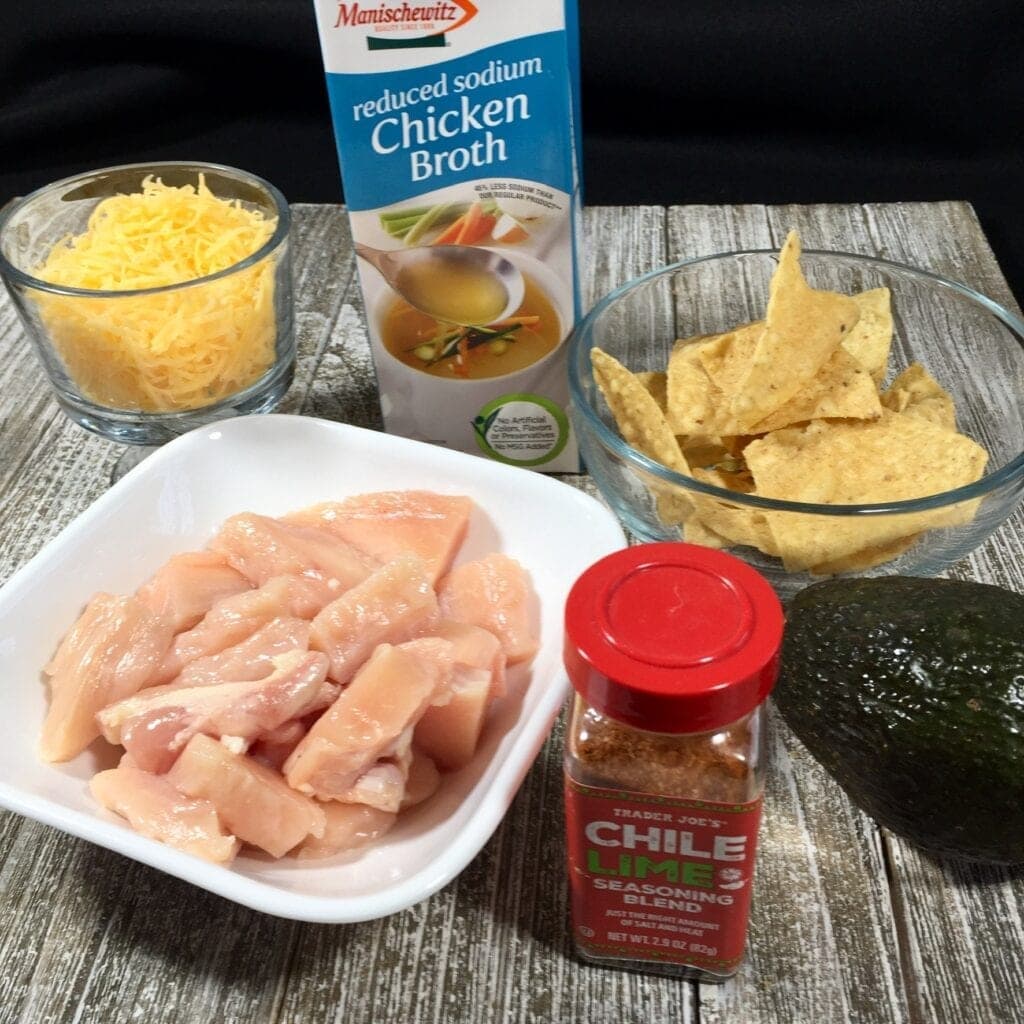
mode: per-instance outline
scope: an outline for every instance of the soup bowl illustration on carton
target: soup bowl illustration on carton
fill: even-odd
[[[572,289],[536,257],[494,249],[521,272],[524,284],[523,300],[511,316],[484,326],[463,326],[445,323],[412,306],[376,275],[367,304],[383,412],[390,423],[400,419],[406,436],[442,444],[461,433],[489,456],[514,465],[539,466],[558,456],[568,439],[569,425],[561,406],[545,398],[553,379],[565,370],[560,360],[554,359],[572,327]]]

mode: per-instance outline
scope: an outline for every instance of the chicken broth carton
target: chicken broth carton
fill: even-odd
[[[368,3],[315,0],[334,127],[386,429],[391,432],[487,456],[509,464],[549,471],[578,470],[578,453],[568,420],[565,342],[580,312],[577,266],[580,217],[579,167],[578,32],[575,0],[451,0],[372,0]]]

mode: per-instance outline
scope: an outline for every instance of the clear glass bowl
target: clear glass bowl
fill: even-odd
[[[146,445],[159,444],[199,426],[237,414],[268,412],[278,404],[291,382],[295,358],[289,237],[291,218],[287,201],[274,186],[254,175],[229,167],[207,163],[160,162],[119,166],[81,174],[53,183],[11,203],[0,215],[0,273],[63,409],[77,424],[117,442]],[[125,291],[98,291],[62,286],[41,280],[35,273],[52,249],[69,236],[83,234],[93,209],[104,199],[120,193],[138,192],[144,178],[150,174],[169,186],[195,185],[201,173],[214,195],[277,219],[271,237],[250,256],[214,274],[169,286]],[[218,393],[166,412],[116,406],[79,385],[69,368],[75,345],[99,310],[115,324],[146,315],[152,309],[164,314],[214,304],[240,281],[257,281],[266,302],[253,312],[252,331],[268,351],[265,370],[232,393]],[[202,358],[203,348],[198,345],[196,359]]]
[[[976,483],[943,493],[881,505],[818,505],[745,495],[693,480],[650,460],[622,440],[593,378],[590,349],[600,347],[633,371],[664,370],[675,339],[721,332],[762,317],[778,255],[768,250],[720,254],[661,268],[623,286],[601,300],[575,330],[569,347],[569,375],[573,421],[585,463],[607,501],[631,532],[645,541],[681,540],[681,526],[664,524],[656,514],[659,495],[704,495],[725,507],[754,509],[799,518],[810,528],[833,531],[847,517],[883,516],[914,524],[913,515],[942,509],[949,521],[966,517],[969,521],[921,531],[910,547],[892,560],[851,575],[931,575],[939,573],[983,542],[1011,514],[1024,492],[1024,322],[975,290],[939,276],[887,261],[843,253],[804,251],[801,263],[812,286],[850,293],[886,285],[891,291],[895,326],[889,380],[912,362],[921,362],[956,401],[958,430],[981,444],[990,455],[985,475]],[[821,577],[807,572],[788,572],[780,560],[747,546],[730,549],[764,574],[784,599]],[[974,516],[955,515],[969,507]]]

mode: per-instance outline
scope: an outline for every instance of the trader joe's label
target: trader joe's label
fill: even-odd
[[[665,798],[584,786],[570,780],[565,784],[573,929],[580,950],[595,957],[649,960],[684,965],[724,974],[733,970],[742,959],[750,901],[761,801],[733,804]]]

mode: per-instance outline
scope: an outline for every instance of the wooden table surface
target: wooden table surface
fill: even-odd
[[[462,875],[437,895],[401,914],[357,926],[318,926],[277,919],[244,909],[112,853],[8,813],[0,813],[0,1022],[276,1022],[321,1024],[543,1021],[733,1024],[924,1024],[1010,1024],[1024,1020],[1024,873],[931,859],[878,827],[854,808],[776,717],[747,961],[737,979],[717,987],[583,966],[571,955],[567,925],[561,798],[561,724],[542,752],[500,829]],[[951,203],[887,205],[593,208],[586,213],[585,289],[591,299],[635,275],[669,261],[728,249],[779,246],[789,226],[797,226],[808,248],[831,248],[889,257],[955,277],[1016,308],[970,206]],[[103,492],[120,449],[75,427],[59,413],[6,296],[0,304],[0,583]],[[299,368],[282,410],[375,427],[380,421],[346,216],[338,206],[299,206],[294,210]],[[1024,522],[1019,511],[983,549],[954,568],[956,575],[1024,589]]]

